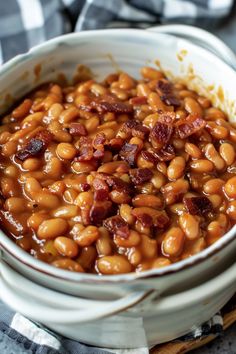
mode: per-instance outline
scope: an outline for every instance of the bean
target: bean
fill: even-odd
[[[193,240],[199,237],[200,230],[199,227],[199,222],[196,217],[192,215],[187,213],[183,213],[179,218],[179,223],[181,228],[185,234],[185,235],[189,240]]]
[[[236,220],[236,200],[232,200],[234,201],[229,202],[228,207],[226,213],[227,211],[227,215],[231,218],[229,219]]]
[[[158,112],[159,110],[164,111],[170,111],[170,107],[165,105],[162,101],[158,94],[154,92],[151,92],[148,96],[148,103],[151,107],[154,112]]]
[[[227,165],[228,166],[232,165],[235,159],[236,154],[235,151],[234,147],[231,144],[227,143],[223,143],[220,145],[219,152],[221,156],[224,160]]]
[[[34,213],[28,218],[27,223],[28,227],[30,227],[34,230],[37,230],[42,223],[44,221],[48,219],[48,215],[43,212],[37,212],[35,213]]]
[[[147,207],[156,208],[156,209],[160,208],[163,204],[162,200],[158,197],[154,195],[150,195],[146,194],[147,195],[142,194],[138,194],[132,199],[132,203],[134,206],[135,207]]]
[[[58,236],[62,235],[66,232],[68,228],[68,224],[64,219],[58,218],[52,218],[54,219],[49,219],[44,221],[40,224],[38,228],[37,235],[39,239],[52,239]]]
[[[119,274],[128,273],[132,271],[132,269],[131,265],[127,259],[123,256],[119,255],[114,255],[112,256],[106,256],[102,257],[97,260],[97,267],[100,273],[107,275]]]
[[[143,256],[146,258],[152,258],[157,257],[157,251],[158,253],[157,246],[157,242],[155,239],[151,239],[151,238],[144,234],[142,235],[141,236],[141,241],[140,248],[142,251]]]
[[[6,200],[4,206],[6,210],[16,213],[20,213],[25,211],[26,207],[25,199],[17,197],[11,197],[7,199]]]
[[[215,209],[219,208],[222,204],[222,196],[217,194],[211,194],[213,195],[209,195],[208,198],[211,202],[214,209]]]
[[[225,165],[225,163],[223,159],[221,158],[219,154],[212,143],[206,145],[204,151],[205,149],[205,154],[208,159],[214,164],[216,169],[219,170],[220,170],[224,169]]]
[[[75,234],[74,237],[75,242],[80,246],[83,247],[89,246],[96,241],[99,237],[99,232],[97,227],[95,226],[87,226],[87,227],[82,230],[82,231]]]
[[[14,141],[9,141],[5,143],[2,147],[1,154],[6,157],[9,157],[13,155],[17,150],[17,143]]]
[[[59,117],[59,122],[63,124],[70,122],[74,120],[79,117],[79,111],[76,107],[72,106],[67,109],[61,112],[61,113]]]
[[[30,109],[32,105],[32,101],[29,99],[25,99],[18,107],[13,110],[12,115],[15,119],[21,119],[25,117],[29,112]]]
[[[23,169],[27,171],[35,171],[39,169],[41,164],[41,161],[39,159],[35,158],[29,158],[25,160],[22,165]]]
[[[133,224],[135,219],[133,215],[132,214],[132,209],[130,205],[128,204],[121,204],[119,210],[120,215],[123,219],[126,222],[130,225],[132,225]]]
[[[158,70],[151,67],[143,67],[141,70],[141,74],[144,78],[152,80],[158,80],[162,78],[163,78],[163,76],[162,72]]]
[[[52,261],[52,265],[58,268],[64,269],[66,270],[78,272],[84,272],[84,271],[80,264],[75,261],[66,258],[62,258],[62,259],[57,260],[53,262]]]
[[[222,192],[222,188],[225,183],[225,181],[219,178],[209,179],[203,186],[203,189],[206,194],[213,194],[220,193]]]
[[[7,169],[4,170],[4,174],[8,177],[13,178],[17,178],[18,176],[18,170],[16,166],[11,166],[11,165],[5,168]]]
[[[183,176],[183,175],[185,168],[185,160],[182,156],[178,156],[171,160],[171,161],[167,169],[167,175],[170,180],[175,180]]]
[[[53,213],[52,213],[54,217],[58,217],[68,219],[75,217],[77,214],[78,216],[78,207],[74,205],[67,205],[69,206],[64,206],[60,207],[53,211]]]
[[[79,174],[82,173],[90,172],[96,170],[96,164],[93,162],[74,162],[72,165],[72,169],[74,172]]]
[[[94,264],[97,257],[97,253],[95,248],[93,246],[89,246],[87,247],[83,247],[80,252],[78,259],[77,257],[77,261],[83,268],[83,269],[91,271],[91,268],[94,267]]]
[[[210,172],[214,169],[214,165],[213,162],[206,159],[201,159],[197,160],[190,162],[190,166],[192,170],[198,173],[205,173]]]
[[[116,235],[115,234],[114,240],[115,244],[119,247],[123,247],[128,248],[135,246],[136,246],[140,243],[141,239],[141,237],[139,233],[133,230],[130,230],[129,237],[127,238],[123,238]]]
[[[108,234],[108,236],[106,236],[100,235],[99,239],[96,242],[96,248],[99,255],[100,256],[107,256],[112,254],[112,246],[111,241]],[[99,231],[100,233],[100,228]]]
[[[59,253],[60,254],[67,257],[72,258],[76,257],[78,253],[79,249],[77,243],[73,240],[63,236],[58,236],[54,241],[54,245],[56,249]]]
[[[116,172],[121,173],[125,173],[129,171],[129,167],[127,163],[123,161],[113,161],[104,164],[98,168],[97,172],[101,173],[105,173],[112,174]]]
[[[133,79],[126,73],[121,73],[119,76],[119,86],[120,88],[125,90],[129,90],[133,88],[135,83]]]
[[[193,158],[200,159],[202,155],[202,153],[200,149],[194,144],[190,143],[185,143],[185,151]]]
[[[58,144],[56,151],[58,155],[61,159],[67,159],[69,160],[74,158],[77,152],[77,151],[72,144],[68,143],[62,143]]]
[[[152,264],[152,268],[162,268],[167,266],[171,264],[171,261],[167,258],[163,257],[160,257],[156,258]]]
[[[52,178],[56,179],[60,178],[60,177],[62,173],[62,162],[57,158],[56,157],[52,157],[47,163],[44,170],[47,175]]]
[[[128,259],[131,264],[131,265],[136,266],[142,261],[142,254],[140,250],[135,247],[133,247],[129,250],[128,255]]]
[[[229,198],[236,198],[236,176],[235,176],[231,178],[226,182],[224,187],[225,191],[225,192]]]
[[[186,97],[184,100],[184,107],[187,112],[191,114],[195,114],[201,116],[203,112],[201,107],[200,105],[194,98],[190,97]]]
[[[58,207],[60,203],[60,202],[57,196],[50,193],[48,193],[44,191],[37,193],[34,195],[34,199],[35,201],[40,207],[49,209],[53,209]]]
[[[163,253],[169,256],[177,256],[181,254],[183,248],[184,242],[184,234],[180,227],[173,227],[169,229],[164,238],[162,244]]]

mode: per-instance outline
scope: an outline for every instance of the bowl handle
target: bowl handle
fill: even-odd
[[[147,29],[148,31],[174,35],[174,36],[186,39],[193,43],[202,47],[207,50],[212,52],[229,65],[236,70],[236,56],[234,52],[220,39],[211,33],[205,30],[195,27],[187,25],[163,25],[159,26],[151,27]]]
[[[132,291],[125,296],[117,300],[112,300],[100,301],[84,299],[76,296],[68,295],[46,288],[27,279],[15,271],[2,260],[0,266],[1,273],[0,282],[0,298],[10,307],[33,320],[44,323],[66,324],[71,323],[82,323],[95,320],[116,314],[142,302],[145,299],[153,292],[152,290],[144,291]]]

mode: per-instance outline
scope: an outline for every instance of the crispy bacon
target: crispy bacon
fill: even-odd
[[[140,123],[134,119],[131,119],[123,123],[119,131],[120,132],[122,133],[122,138],[125,133],[125,138],[127,139],[131,137],[132,135],[132,129],[139,125]]]
[[[175,151],[173,146],[169,144],[160,150],[155,151],[155,155],[158,160],[163,161],[168,161],[172,160],[175,156]]]
[[[79,141],[79,144],[78,155],[79,156],[75,157],[75,161],[89,161],[93,159],[93,152],[92,140],[88,137],[81,137]]]
[[[184,198],[183,201],[186,208],[189,213],[193,215],[204,215],[209,212],[211,212],[213,211],[213,207],[211,201],[205,196],[201,196],[197,197],[194,197]]]
[[[84,125],[80,123],[78,123],[74,122],[76,123],[71,123],[69,129],[69,133],[73,136],[87,136],[87,134],[88,134],[86,129]]]
[[[41,155],[47,148],[53,137],[53,136],[49,131],[45,130],[41,131],[27,143],[25,147],[24,147],[15,154],[16,158],[17,158],[22,161],[23,161],[30,157],[36,157]]]
[[[112,203],[109,201],[94,201],[94,202],[90,210],[90,223],[97,226],[102,224],[103,221],[108,215],[112,206]]]
[[[124,191],[125,193],[130,194],[132,193],[132,186],[128,183],[122,180],[122,179],[115,176],[107,176],[105,180],[108,185],[108,186],[112,188],[112,190]]]
[[[151,131],[150,135],[150,139],[153,146],[154,148],[155,146],[156,149],[157,145],[163,146],[166,146],[169,142],[173,132],[173,126],[170,124],[168,124],[158,121],[155,125]]]
[[[175,131],[178,136],[182,139],[184,139],[194,134],[204,128],[204,127],[206,123],[202,118],[195,114],[189,114],[186,118],[178,120],[175,124]]]
[[[158,159],[154,152],[150,151],[143,150],[142,152],[141,150],[141,155],[143,158],[144,159],[147,161],[154,163],[154,164],[157,163]]]
[[[111,139],[108,145],[107,144],[108,149],[112,151],[114,153],[115,153],[119,152],[124,142],[125,141],[121,138],[118,137],[116,138]]]
[[[153,173],[150,169],[146,168],[136,168],[138,169],[134,169],[130,170],[130,176],[132,181],[135,185],[139,185],[149,181],[153,177]]]
[[[127,239],[129,236],[129,228],[127,223],[118,215],[106,219],[103,223],[103,226],[110,232],[113,234],[125,239]]]
[[[136,126],[132,128],[132,134],[134,137],[138,137],[142,139],[148,138],[147,137],[149,133],[150,132],[148,128],[141,124],[139,124],[137,125]]]
[[[104,150],[95,150],[93,154],[93,156],[95,160],[102,159],[104,156]]]
[[[97,102],[95,106],[97,110],[101,113],[108,112],[112,112],[122,114],[128,114],[133,112],[133,108],[132,105],[122,102],[113,102],[99,101],[101,102]]]
[[[90,188],[90,184],[86,183],[83,183],[79,186],[81,187],[81,191],[88,191]]]
[[[109,199],[109,190],[108,186],[105,181],[99,178],[95,178],[93,181],[93,187],[95,191],[94,194],[94,200],[97,201],[104,201]]]
[[[132,167],[134,167],[135,166],[136,160],[139,150],[139,146],[135,144],[125,143],[122,147],[119,154],[122,160],[124,160]]]
[[[152,217],[148,214],[147,213],[143,213],[143,214],[138,215],[137,220],[141,222],[140,223],[145,227],[149,227],[148,228],[152,226],[153,225],[153,221]]]
[[[173,92],[173,86],[168,80],[164,79],[160,79],[157,83],[157,91],[161,99],[165,104],[169,106],[171,105],[176,107],[180,106],[180,100],[176,97],[175,96]]]
[[[143,105],[147,103],[147,97],[145,96],[135,96],[137,97],[132,97],[129,101],[131,105],[136,106],[138,106]]]
[[[104,149],[104,146],[106,142],[106,137],[104,133],[97,133],[92,142],[92,144],[95,150],[96,149],[100,149],[100,150]]]

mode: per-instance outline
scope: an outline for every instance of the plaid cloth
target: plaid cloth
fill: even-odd
[[[54,333],[43,327],[39,324],[31,321],[18,313],[15,313],[1,302],[0,303],[0,353],[3,354],[109,354],[113,353],[120,354],[149,354],[149,348],[140,348],[120,350],[110,349],[101,349],[84,345],[78,342],[66,338]],[[191,332],[184,336],[178,339],[178,341],[186,342],[190,340],[203,339],[211,334],[216,335],[222,334],[223,330],[223,320],[221,314],[216,314],[213,318],[199,327],[193,328]]]
[[[205,27],[215,26],[229,15],[233,5],[233,0],[185,0],[102,0],[7,0],[0,2],[0,63],[4,62],[18,54],[27,51],[32,47],[49,39],[68,32],[103,28],[108,27],[137,27],[145,28],[152,25],[163,23],[173,23],[200,24]],[[13,312],[0,302],[0,354],[7,354],[14,353],[21,354],[25,353],[44,354],[101,354],[107,353],[148,354],[148,348],[141,348],[133,350],[107,350],[86,346],[72,340],[67,339],[53,333],[20,315]],[[186,341],[191,339],[202,338],[211,334],[220,334],[223,328],[221,315],[217,314],[209,321],[201,326],[194,329],[179,340]]]
[[[0,63],[8,60],[18,54],[28,51],[31,47],[44,41],[68,32],[103,28],[108,27],[139,27],[143,28],[160,23],[183,23],[195,25],[199,25],[203,27],[215,26],[228,16],[233,6],[233,0],[132,0],[51,0],[2,0],[0,3]]]

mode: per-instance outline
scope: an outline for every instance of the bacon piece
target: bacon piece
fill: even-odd
[[[106,142],[106,137],[104,133],[97,133],[92,142],[92,144],[95,150],[96,149],[104,149],[104,146]]]
[[[171,105],[175,107],[181,106],[180,105],[180,100],[176,97],[175,96],[173,92],[173,86],[168,80],[164,79],[160,79],[157,83],[157,91],[161,99],[165,104],[169,106]]]
[[[107,219],[103,222],[103,226],[108,229],[108,231],[122,238],[127,239],[129,236],[129,227],[127,223],[118,215],[116,216],[114,216]]]
[[[134,106],[138,106],[143,105],[147,103],[147,97],[145,96],[136,96],[138,97],[133,97],[129,100],[130,104]]]
[[[120,131],[122,134],[122,136],[123,138],[124,134],[126,139],[131,138],[132,134],[132,129],[139,125],[140,123],[134,119],[131,119],[123,123],[120,129],[119,130],[118,135]]]
[[[137,125],[133,128],[132,129],[132,134],[134,137],[138,137],[142,139],[148,138],[147,137],[150,131],[149,130],[149,129],[141,124],[139,124]]]
[[[128,114],[133,112],[133,107],[129,104],[122,102],[112,102],[100,101],[95,104],[96,109],[100,112],[102,113],[107,112],[112,112],[122,114]]]
[[[109,190],[108,186],[105,181],[99,178],[95,178],[93,181],[93,187],[95,191],[94,194],[94,200],[99,201],[104,201],[109,199]]]
[[[112,202],[108,201],[94,201],[94,202],[90,210],[90,223],[97,226],[97,225],[101,225],[103,221],[108,215],[112,206]]]
[[[71,123],[69,129],[69,133],[73,136],[87,136],[87,130],[83,124],[79,123],[78,123],[74,122],[76,123]]]
[[[97,150],[95,151],[94,151],[93,155],[94,159],[98,160],[99,159],[103,158],[104,156],[104,150]]]
[[[124,142],[125,141],[121,138],[118,137],[116,138],[111,139],[108,145],[107,144],[108,149],[112,151],[114,153],[115,153],[119,152]]]
[[[79,186],[81,186],[81,191],[88,191],[90,189],[90,185],[87,183],[83,183]]]
[[[144,159],[147,161],[154,163],[154,164],[158,162],[158,159],[154,152],[143,150],[142,152],[141,150],[141,155],[143,158]]]
[[[139,185],[144,183],[150,181],[153,176],[153,172],[150,169],[146,168],[139,168],[131,170],[130,171],[130,176],[132,181],[135,185]]]
[[[175,151],[173,146],[169,144],[160,150],[156,151],[155,152],[155,156],[156,156],[158,160],[163,161],[168,161],[172,160],[175,156]]]
[[[202,119],[202,118],[195,114],[189,114],[186,118],[178,120],[175,124],[175,130],[178,136],[182,139],[184,139],[192,135],[202,129],[203,129],[206,124],[205,120]]]
[[[169,143],[169,142],[173,132],[173,126],[170,124],[168,124],[158,121],[155,125],[151,131],[150,135],[150,139],[153,146],[155,148],[158,146],[156,145],[165,146]]]
[[[45,130],[41,131],[27,143],[25,147],[24,147],[15,154],[16,158],[17,158],[22,161],[23,161],[30,157],[36,157],[41,155],[47,148],[53,137],[53,136],[49,131]]]
[[[139,150],[139,146],[135,144],[133,144],[125,143],[120,151],[119,156],[120,154],[121,159],[126,161],[132,167],[134,167],[136,162],[136,160]]]
[[[198,196],[200,197],[196,197],[184,198],[183,201],[185,206],[188,212],[193,215],[203,215],[209,212],[212,212],[213,210],[213,206],[210,200],[205,196]]]
[[[112,188],[112,190],[116,190],[126,192],[124,193],[131,194],[132,192],[132,186],[128,183],[122,180],[122,179],[115,176],[107,176],[106,179],[106,184],[107,182],[108,186]]]
[[[139,215],[138,216],[137,218],[144,227],[148,227],[148,228],[152,226],[153,224],[153,220],[151,216],[148,214],[144,213]]]
[[[93,157],[93,148],[91,139],[86,137],[81,137],[79,143],[79,156],[74,159],[77,161],[90,161]]]
[[[132,210],[132,215],[136,217],[140,222],[142,222],[143,214],[147,214],[152,218],[152,222],[153,226],[160,228],[165,228],[169,223],[169,218],[165,211],[164,210],[160,211],[152,208],[150,207],[137,207]]]

